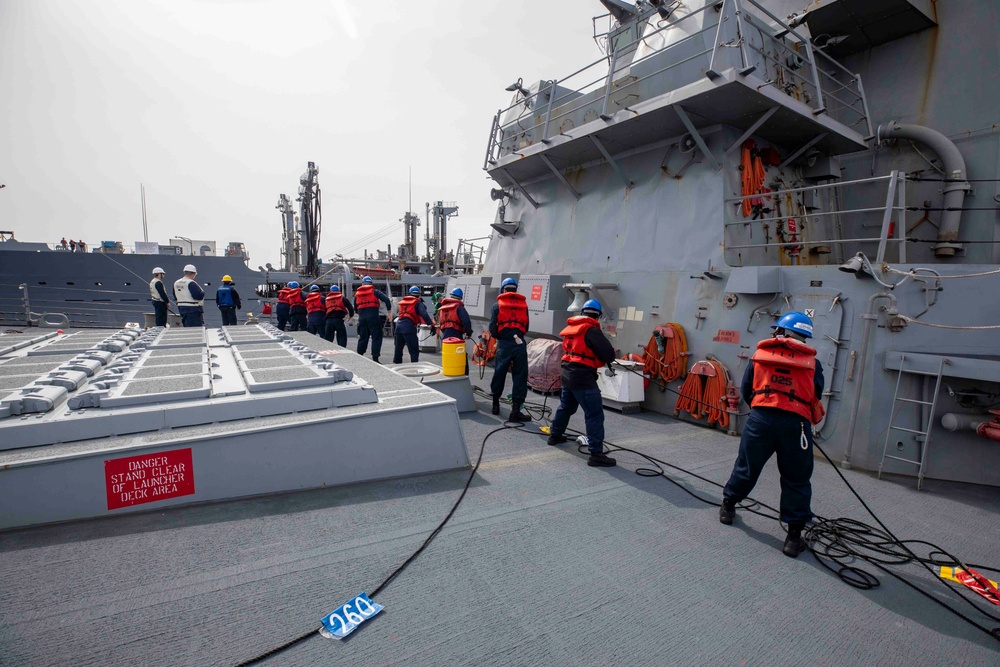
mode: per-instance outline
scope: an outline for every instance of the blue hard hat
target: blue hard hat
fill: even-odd
[[[464,291],[460,288],[455,288],[450,292],[450,296],[460,299],[464,299]]]
[[[322,288],[318,285],[315,285],[315,284],[310,287],[310,292],[314,292],[322,290],[320,289]]]
[[[508,278],[503,280],[501,284],[501,288],[504,292],[509,287],[513,287],[516,291],[517,287],[517,281],[513,278]]]
[[[584,303],[581,310],[585,315],[587,311],[596,311],[599,316],[603,313],[602,307],[599,301],[595,299],[590,299]]]
[[[813,324],[810,318],[803,313],[799,312],[789,312],[780,318],[776,324],[772,325],[772,329],[781,328],[798,334],[808,338],[813,337]]]
[[[373,281],[372,281],[371,277],[367,276],[364,276],[362,280],[363,285],[364,284],[372,284]]]
[[[300,286],[298,282],[297,281],[293,281],[288,283],[288,287],[291,288],[299,288]]]
[[[338,293],[341,291],[338,285],[332,285],[330,288],[330,292]]]
[[[420,288],[417,286],[411,286],[409,290],[409,294],[414,295],[420,295]]]

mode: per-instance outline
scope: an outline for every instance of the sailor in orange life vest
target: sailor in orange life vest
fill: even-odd
[[[603,453],[604,429],[603,401],[597,384],[598,370],[601,366],[609,366],[616,358],[615,350],[601,331],[599,320],[602,314],[601,304],[596,299],[590,299],[582,305],[581,316],[568,318],[567,325],[561,332],[563,352],[561,367],[561,386],[560,404],[553,419],[548,440],[548,445],[557,445],[568,441],[564,434],[570,418],[576,412],[578,405],[583,407],[590,456],[588,460],[588,466],[610,467],[616,465],[616,460]]]
[[[494,374],[491,382],[492,404],[492,414],[499,415],[499,401],[504,389],[508,368],[512,377],[512,401],[513,409],[507,420],[513,422],[530,422],[531,418],[521,411],[527,392],[528,365],[525,336],[529,326],[528,310],[525,297],[517,292],[517,282],[512,278],[506,278],[501,285],[501,291],[492,309],[489,325],[489,332],[497,342]]]
[[[307,319],[306,296],[297,281],[293,281],[287,284],[289,289],[287,296],[289,304],[289,318],[291,326],[290,331],[306,331],[307,327]]]
[[[284,331],[288,325],[290,304],[289,303],[289,295],[293,290],[287,285],[278,291],[275,312],[277,322],[276,323],[278,329]]]
[[[721,524],[732,525],[735,515],[736,505],[750,495],[768,459],[776,453],[780,479],[780,518],[789,528],[782,552],[795,559],[807,546],[800,533],[812,517],[810,480],[813,469],[813,441],[812,426],[822,420],[824,412],[820,399],[824,385],[823,371],[814,349],[802,341],[812,337],[813,324],[803,312],[789,312],[774,325],[773,337],[760,342],[745,372],[741,387],[742,398],[751,405],[751,411],[743,430],[738,456],[730,478],[723,491],[724,499],[719,515]]]
[[[322,337],[325,333],[325,297],[320,286],[315,284],[309,287],[309,293],[306,298],[307,320],[307,332]]]
[[[393,364],[402,364],[403,345],[408,349],[411,363],[419,362],[419,345],[417,335],[418,327],[421,321],[433,327],[434,323],[430,317],[420,297],[420,289],[417,285],[409,288],[409,295],[400,300],[398,306],[398,313],[395,331]]]
[[[336,338],[336,343],[341,347],[346,347],[347,341],[347,335],[345,320],[353,317],[355,312],[354,308],[350,300],[343,295],[338,285],[332,285],[325,302],[326,313],[324,338],[332,343]]]
[[[358,316],[357,332],[358,336],[357,353],[363,356],[367,350],[369,337],[372,343],[372,358],[375,362],[379,362],[383,335],[383,325],[380,319],[380,311],[379,304],[384,303],[387,309],[391,310],[392,304],[388,297],[382,292],[374,288],[372,277],[364,276],[362,280],[362,284],[355,292],[354,306]]]
[[[437,313],[437,326],[442,339],[452,338],[467,339],[471,338],[473,331],[470,317],[463,303],[464,293],[461,288],[456,287],[450,292],[448,297],[441,300]],[[468,376],[469,370],[468,357],[466,354],[465,373]]]

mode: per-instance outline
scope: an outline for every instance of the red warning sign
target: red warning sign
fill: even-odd
[[[531,289],[531,294],[530,299],[534,301],[539,301],[542,297],[543,285],[533,285]]]
[[[193,476],[192,449],[184,449],[110,460],[105,460],[105,471],[108,509],[111,510],[195,493]]]
[[[740,340],[740,332],[735,330],[722,330],[720,329],[712,340],[716,342],[739,344]]]

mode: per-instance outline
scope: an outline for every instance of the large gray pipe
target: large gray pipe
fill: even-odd
[[[920,125],[901,124],[891,120],[887,125],[878,127],[876,135],[879,140],[894,138],[907,139],[924,144],[935,152],[942,161],[946,180],[943,190],[944,196],[943,212],[938,235],[938,243],[934,248],[935,255],[939,257],[952,257],[963,247],[955,242],[959,237],[962,209],[966,193],[970,190],[964,158],[954,143],[938,131]]]

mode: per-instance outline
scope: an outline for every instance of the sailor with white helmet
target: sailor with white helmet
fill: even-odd
[[[773,337],[760,342],[745,372],[741,386],[742,397],[752,408],[743,431],[737,459],[730,478],[723,491],[724,500],[719,515],[721,524],[732,525],[737,504],[749,496],[770,456],[776,453],[780,477],[780,520],[789,527],[782,551],[789,557],[796,557],[807,547],[800,533],[811,518],[811,476],[813,469],[813,442],[812,425],[822,420],[824,411],[820,400],[824,386],[823,371],[815,350],[803,341],[813,336],[813,322],[802,312],[789,312],[773,326]]]
[[[165,327],[167,323],[167,319],[169,299],[164,287],[163,280],[166,272],[160,267],[155,267],[152,271],[153,277],[149,284],[151,299],[154,310],[156,327]]]
[[[197,272],[196,267],[188,263],[184,268],[184,276],[174,283],[174,293],[183,327],[204,327],[204,312],[203,308],[205,293],[203,289],[195,280]]]

